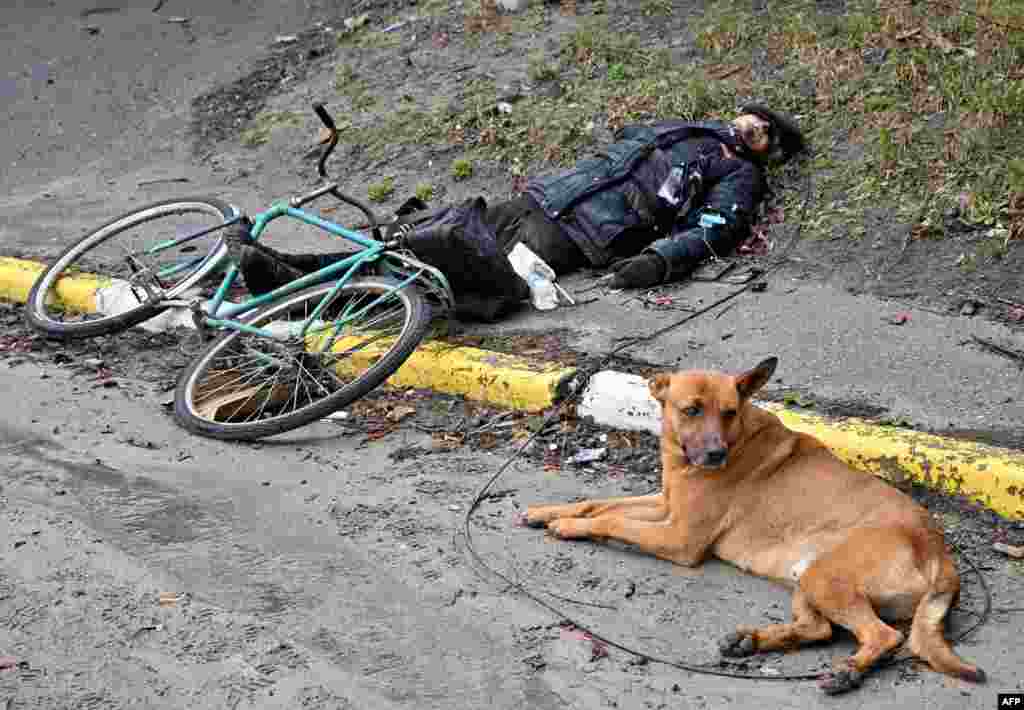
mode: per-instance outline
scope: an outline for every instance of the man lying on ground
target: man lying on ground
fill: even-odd
[[[389,230],[400,223],[413,226],[405,245],[424,261],[441,269],[451,281],[462,318],[492,320],[529,295],[528,286],[508,268],[506,256],[521,242],[561,275],[586,266],[612,269],[611,288],[644,288],[686,277],[706,259],[729,254],[747,235],[768,192],[764,172],[769,162],[785,162],[805,148],[805,140],[795,120],[760,104],[745,104],[731,122],[675,120],[625,126],[605,149],[567,169],[530,180],[523,195],[488,206],[481,197],[453,207],[423,213],[407,210]],[[244,230],[232,232],[228,242],[250,290],[259,294],[336,261],[342,254],[286,255],[245,238]]]

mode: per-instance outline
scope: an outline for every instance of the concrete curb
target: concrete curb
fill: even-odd
[[[757,402],[778,415],[789,428],[814,435],[851,465],[897,482],[913,480],[945,492],[962,494],[1010,518],[1024,517],[1024,453],[851,419],[833,420],[811,414],[795,412],[775,404]],[[434,342],[420,347],[388,381],[398,386],[428,389],[534,413],[548,408],[560,401],[574,384],[576,369],[473,348]],[[593,374],[581,395],[577,413],[613,429],[660,432],[660,407],[650,396],[644,378],[610,370]],[[0,297],[23,303],[42,265],[17,259],[0,258]],[[90,312],[96,311],[97,289],[111,285],[87,273],[60,281],[57,296],[69,306]],[[191,325],[187,312],[170,312],[144,326],[160,331],[174,325]]]

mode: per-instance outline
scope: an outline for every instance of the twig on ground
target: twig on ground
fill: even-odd
[[[1018,362],[1020,367],[1024,367],[1024,352],[1017,351],[1009,348],[1006,348],[986,339],[971,335],[972,340],[990,351]]]

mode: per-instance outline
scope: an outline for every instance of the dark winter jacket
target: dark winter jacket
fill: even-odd
[[[580,161],[571,169],[531,180],[526,190],[550,218],[557,220],[594,266],[604,266],[616,256],[646,248],[661,255],[669,265],[667,280],[681,276],[710,254],[709,247],[716,253],[728,253],[747,232],[764,191],[762,166],[741,157],[727,158],[722,154],[723,143],[735,154],[743,154],[743,146],[729,123],[669,121],[648,125],[629,125],[617,134],[616,141],[592,157]],[[674,168],[680,168],[690,189],[685,199],[674,206],[657,195]],[[707,228],[698,226],[699,215],[709,210],[721,217],[724,223]]]

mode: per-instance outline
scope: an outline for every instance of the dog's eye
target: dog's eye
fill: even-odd
[[[733,419],[737,414],[737,410],[725,410],[722,414],[723,418],[728,419]]]
[[[693,417],[697,416],[701,413],[701,409],[699,405],[691,405],[684,410],[684,413],[688,416]]]

